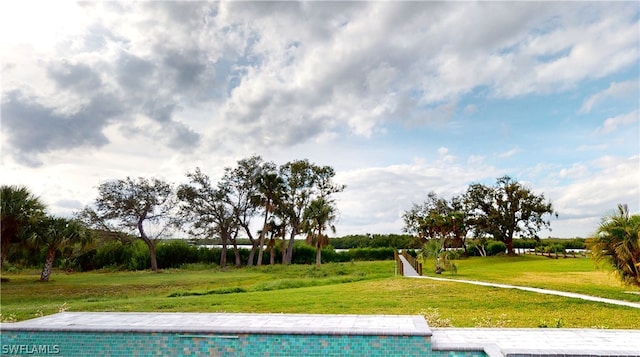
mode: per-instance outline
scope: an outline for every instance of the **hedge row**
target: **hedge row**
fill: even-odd
[[[149,268],[150,262],[148,248],[143,242],[138,240],[128,244],[124,244],[118,241],[111,242],[95,250],[86,253],[71,260],[59,260],[58,265],[71,270],[86,271],[100,269],[127,270],[141,270]],[[201,263],[206,264],[219,264],[222,251],[222,248],[209,248],[190,245],[183,241],[159,242],[156,247],[156,255],[159,269],[178,268],[185,264]],[[335,262],[386,260],[392,260],[394,248],[360,248],[336,252],[333,248],[329,247],[322,250],[322,263]],[[299,242],[294,245],[292,264],[314,264],[316,257],[316,251],[314,247]],[[235,266],[235,255],[230,246],[227,252],[227,266]],[[239,249],[241,261],[243,266],[247,264],[250,251],[246,249]],[[279,265],[282,261],[282,254],[280,249],[276,246],[275,261]],[[270,264],[270,251],[266,251],[263,255],[263,264]],[[258,257],[256,252],[254,259]]]

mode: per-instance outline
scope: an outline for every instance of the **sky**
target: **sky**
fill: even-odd
[[[157,177],[176,184],[186,182],[185,173],[199,167],[215,181],[239,160],[257,154],[278,164],[302,158],[336,169],[336,182],[347,186],[336,198],[339,211],[336,235],[403,232],[402,214],[433,191],[447,199],[463,193],[471,183],[494,184],[498,177],[508,175],[549,200],[558,214],[541,237],[587,237],[595,232],[602,216],[613,212],[618,203],[627,203],[631,212],[640,212],[640,2],[250,2],[125,2],[5,1],[0,4],[1,110],[1,184],[25,185],[44,201],[51,214],[67,216],[96,200],[99,183],[127,177]]]

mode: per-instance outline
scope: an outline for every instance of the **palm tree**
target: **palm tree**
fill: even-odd
[[[640,286],[640,215],[629,215],[628,206],[619,203],[617,212],[603,218],[596,235],[588,241],[588,246],[594,259],[597,263],[605,261],[618,273],[622,281],[628,284]]]
[[[259,239],[259,248],[257,266],[261,265],[263,256],[265,240],[265,236],[269,229],[268,224],[268,218],[270,214],[274,212],[284,189],[284,181],[281,176],[274,172],[266,172],[258,177],[257,185],[259,196],[255,198],[256,203],[264,207],[264,217],[263,228],[260,232]]]
[[[24,186],[1,185],[0,192],[1,210],[0,208],[1,221],[0,225],[1,229],[1,249],[0,266],[4,263],[10,243],[16,243],[26,238],[28,231],[36,222],[44,217],[45,205]]]
[[[418,253],[418,257],[422,260],[435,259],[435,274],[441,274],[443,270],[451,271],[453,274],[457,273],[457,266],[453,261],[457,256],[456,252],[451,250],[447,250],[444,243],[445,238],[432,238],[427,241]]]
[[[285,227],[283,223],[277,224],[275,217],[271,217],[269,221],[266,226],[267,232],[271,237],[267,243],[267,248],[270,252],[270,265],[275,265],[275,259],[276,247],[278,244],[282,250],[283,246],[282,241],[279,241],[279,238],[284,238],[285,231]],[[262,233],[261,231],[258,233]]]
[[[48,281],[50,276],[56,254],[60,250],[76,244],[85,245],[91,242],[91,236],[82,224],[77,221],[58,217],[46,217],[37,227],[35,233],[28,240],[37,247],[44,247],[47,251],[45,261],[40,280],[43,281]]]
[[[316,266],[320,268],[321,262],[321,249],[328,244],[328,236],[323,233],[326,229],[331,229],[331,231],[335,233],[335,227],[331,224],[336,218],[336,210],[330,202],[321,197],[312,201],[305,210],[303,216],[303,220],[302,231],[307,234],[306,241],[309,244],[315,246],[316,250]]]

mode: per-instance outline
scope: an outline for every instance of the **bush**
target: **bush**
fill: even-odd
[[[504,242],[491,240],[487,242],[486,246],[486,250],[487,256],[494,256],[500,254],[504,254],[507,248]]]
[[[295,242],[292,253],[292,264],[315,264],[315,259],[316,249],[313,247],[302,242]]]
[[[535,249],[538,244],[539,244],[538,240],[534,239],[524,239],[521,238],[517,239],[513,239],[513,247],[517,249]]]
[[[365,261],[386,260],[390,260],[394,259],[394,253],[395,249],[387,247],[388,248],[360,248],[352,249],[347,252],[345,252],[349,259],[347,261],[353,260],[356,261]]]
[[[548,251],[546,252],[555,253],[561,253],[565,252],[565,250],[564,245],[556,243],[557,244],[553,244],[548,247]]]
[[[78,258],[80,267],[90,267],[95,269],[112,268],[123,270],[142,270],[150,267],[149,249],[144,242],[139,239],[131,243],[122,243],[119,241],[110,242],[98,248],[94,254],[88,253]]]
[[[162,269],[167,268],[176,268],[181,266],[184,264],[195,263],[199,262],[198,247],[191,246],[184,241],[170,241],[172,242],[158,244],[156,251],[158,267]]]

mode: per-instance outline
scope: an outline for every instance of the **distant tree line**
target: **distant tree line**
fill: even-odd
[[[71,271],[82,271],[101,270],[112,271],[148,269],[150,262],[148,248],[143,241],[137,239],[127,243],[113,241],[74,257],[59,257],[57,264],[62,270]],[[197,246],[188,244],[185,240],[163,240],[156,244],[157,261],[159,269],[182,268],[192,265],[208,266],[213,265],[219,266],[222,252],[221,248]],[[393,248],[363,248],[337,252],[330,248],[322,248],[322,263],[359,261],[382,260],[393,260]],[[302,241],[298,241],[294,244],[292,264],[314,264],[316,257],[316,249]],[[249,258],[250,249],[240,249],[239,253],[243,261]],[[276,247],[276,264],[282,264],[280,250]],[[227,259],[232,259],[235,253],[231,250],[226,250]],[[270,264],[269,255],[263,255],[263,264]],[[34,259],[30,264],[37,264],[38,259]],[[26,266],[30,262],[24,262]]]

